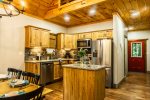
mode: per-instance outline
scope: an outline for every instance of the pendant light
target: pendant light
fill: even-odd
[[[18,16],[19,14],[24,12],[25,11],[24,8],[25,4],[24,0],[21,0],[21,3],[20,1],[22,8],[21,10],[16,7],[16,6],[12,4],[13,0],[0,0],[0,7],[3,8],[3,11],[0,11],[0,17],[5,16],[13,17],[14,16]]]

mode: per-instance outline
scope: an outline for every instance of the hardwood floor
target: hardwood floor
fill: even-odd
[[[121,85],[119,88],[120,89],[106,89],[106,96],[105,100],[150,100],[150,74],[139,73],[135,73],[131,72],[133,73],[129,73],[128,77],[126,79]],[[55,90],[51,93],[47,95],[46,94],[45,100],[63,100],[63,83],[61,82],[57,82],[59,83],[55,83],[47,86],[47,87],[52,89]]]

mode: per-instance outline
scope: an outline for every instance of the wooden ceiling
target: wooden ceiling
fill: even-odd
[[[73,11],[72,11],[66,14],[70,16],[70,21],[68,22],[67,23],[64,19],[65,14],[62,14],[53,18],[49,19],[46,20],[59,24],[64,26],[69,27],[80,25],[85,24],[96,22],[99,22],[104,21],[110,19],[112,19],[113,15],[112,17],[112,13],[115,11],[111,8],[109,8],[109,4],[105,3],[107,2],[103,2],[101,3],[96,5],[85,7],[81,9]],[[88,13],[91,8],[93,7],[96,6],[97,10],[96,14],[93,16],[89,16],[89,14]]]
[[[49,10],[53,9],[58,7],[58,0],[24,0],[25,4],[25,13],[35,16],[42,18],[44,18],[44,17]],[[22,8],[20,2],[22,0],[13,0],[14,5],[15,5],[19,8],[21,9]]]
[[[102,2],[93,5],[96,6],[97,7],[97,11],[95,15],[96,16],[89,16],[88,13],[90,8],[94,6],[92,5],[94,4],[78,9],[69,9],[65,11],[67,12],[62,13],[60,10],[64,8],[68,9],[67,8],[68,6],[59,7],[59,0],[25,0],[26,4],[25,11],[30,14],[36,16],[43,18],[48,21],[56,23],[64,26],[69,27],[86,24],[91,23],[100,22],[105,20],[112,19],[113,15],[113,13],[118,12],[119,14],[128,26],[134,26],[136,31],[137,30],[146,29],[150,29],[150,0],[99,0],[99,1],[103,1]],[[136,17],[132,17],[131,14],[132,11],[136,11],[140,12],[140,15]],[[65,22],[64,19],[64,15],[67,14],[70,16],[70,20],[69,22]],[[14,4],[20,7],[20,0],[14,0]],[[91,0],[75,0],[77,1],[81,1],[84,3],[86,3],[86,1],[93,1]],[[60,11],[61,12],[60,14],[50,13],[56,11]],[[94,1],[98,1],[98,0],[92,0]],[[70,6],[74,5],[72,4],[73,5],[68,5]]]

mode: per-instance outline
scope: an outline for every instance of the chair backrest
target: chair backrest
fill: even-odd
[[[14,68],[8,68],[7,71],[8,71],[8,75],[15,76],[16,76],[17,79],[21,79],[20,78],[22,71],[23,70],[19,70]]]
[[[20,77],[24,80],[28,80],[30,83],[37,84],[38,84],[40,77],[40,75],[29,72],[22,72],[22,77]]]
[[[41,100],[42,96],[42,91],[43,93],[44,86],[42,86],[37,89],[28,93],[23,94],[11,97],[8,97],[0,98],[0,100]]]

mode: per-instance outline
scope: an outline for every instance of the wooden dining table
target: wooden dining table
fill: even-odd
[[[33,91],[40,87],[39,85],[33,84],[31,83],[25,86],[19,87],[15,87],[15,88],[10,86],[9,83],[11,82],[9,80],[5,80],[7,81],[0,82],[0,95],[8,94],[9,93],[15,91],[22,91],[26,93]],[[52,90],[48,88],[44,88],[42,95],[43,96],[44,96],[49,93],[53,91],[54,90]]]

